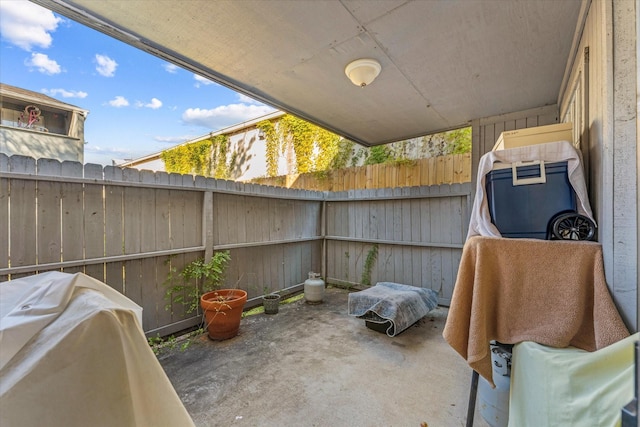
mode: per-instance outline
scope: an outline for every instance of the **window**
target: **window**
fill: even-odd
[[[3,126],[17,127],[36,131],[53,133],[67,136],[69,131],[69,120],[71,112],[30,103],[24,101],[10,100],[3,97],[1,107],[1,120],[0,124]]]

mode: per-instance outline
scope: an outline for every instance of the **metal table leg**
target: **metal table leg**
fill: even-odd
[[[479,374],[474,369],[472,373],[472,378],[470,390],[468,406],[466,427],[473,427],[474,419],[476,400],[478,386]]]

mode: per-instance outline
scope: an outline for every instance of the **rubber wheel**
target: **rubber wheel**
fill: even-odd
[[[595,223],[586,216],[575,213],[566,213],[558,215],[553,221],[552,230],[552,237],[559,240],[594,240],[596,231]]]

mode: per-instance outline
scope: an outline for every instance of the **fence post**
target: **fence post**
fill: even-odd
[[[213,202],[214,196],[212,191],[203,191],[202,234],[203,232],[202,243],[205,248],[204,261],[209,262],[213,255],[213,249],[214,245],[213,238]]]

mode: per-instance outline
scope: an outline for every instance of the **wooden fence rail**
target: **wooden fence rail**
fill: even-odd
[[[363,270],[363,255],[373,244],[378,246],[378,262],[372,266],[371,279],[410,283],[438,290],[443,304],[450,299],[468,215],[471,184],[356,191],[333,193],[246,184],[201,177],[59,161],[0,155],[0,282],[46,271],[82,272],[106,283],[143,307],[143,328],[148,335],[166,335],[196,324],[201,320],[198,314],[185,313],[182,306],[165,307],[165,283],[171,268],[180,269],[189,262],[217,250],[230,249],[232,258],[225,284],[247,290],[254,306],[265,291],[290,292],[301,289],[309,271],[321,272],[329,283],[360,283]]]

